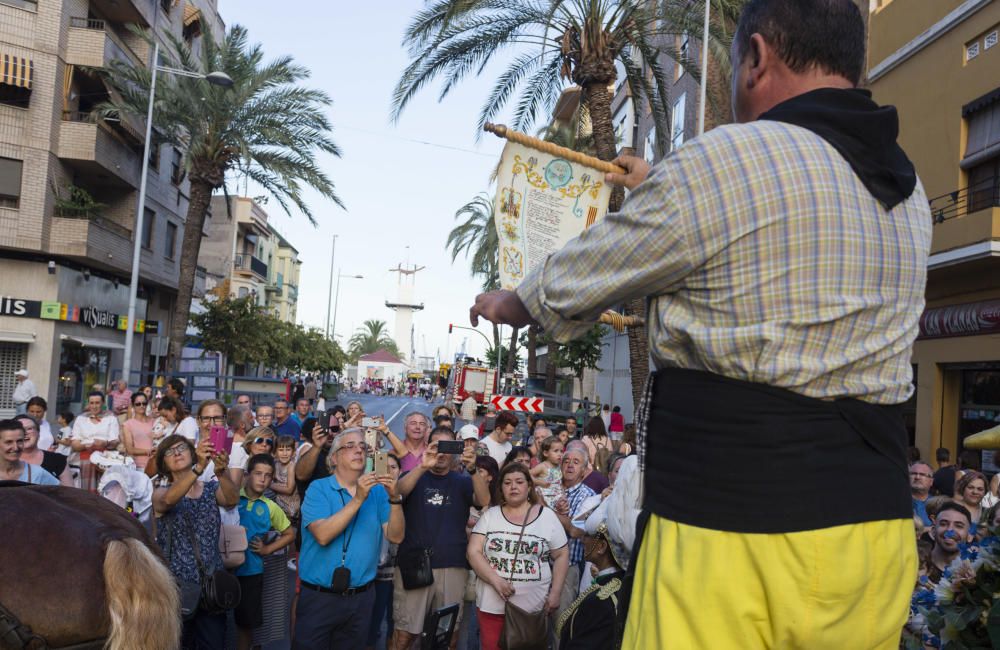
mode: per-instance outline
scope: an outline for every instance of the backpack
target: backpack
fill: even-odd
[[[595,443],[596,450],[593,463],[596,471],[606,475],[608,469],[609,461],[613,453],[606,443]]]

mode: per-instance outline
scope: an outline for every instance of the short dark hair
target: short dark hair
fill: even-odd
[[[296,440],[293,436],[289,435],[281,435],[277,437],[275,444],[275,449],[282,447],[291,447],[294,449],[296,446]]]
[[[98,397],[103,400],[105,399],[105,395],[103,392],[94,390],[96,391],[92,391],[88,392],[87,396],[88,398],[88,402],[90,397]]]
[[[64,411],[60,413],[59,412],[58,416],[63,418],[65,422],[69,425],[73,422],[75,418],[75,414],[70,411]]]
[[[936,514],[936,518],[940,517],[940,514],[948,510],[952,510],[964,515],[971,526],[972,518],[970,511],[962,505],[953,501],[949,501],[941,506]]]
[[[175,398],[168,396],[163,396],[158,405],[158,410],[176,410],[178,421],[182,420],[187,417],[187,413],[181,401]]]
[[[246,472],[249,474],[257,464],[267,464],[273,471],[275,468],[275,463],[274,458],[269,454],[263,453],[254,455],[247,461]]]
[[[183,397],[186,388],[184,382],[178,378],[172,378],[166,383],[179,396]]]
[[[433,418],[433,421],[436,428],[440,427],[442,422],[447,421],[453,423],[454,419],[450,414],[441,414]]]
[[[33,406],[40,406],[43,410],[47,411],[47,403],[45,399],[40,396],[33,396],[28,400],[26,404],[26,408]]]
[[[526,446],[513,446],[505,458],[502,467],[505,467],[515,461],[518,455],[524,454],[531,458],[532,456],[531,449]],[[547,439],[546,440],[554,439],[554,436]]]
[[[517,417],[512,413],[508,411],[504,411],[497,414],[494,424],[495,429],[502,429],[507,426],[510,425],[517,427],[518,423]]]
[[[24,434],[25,430],[23,424],[20,420],[16,418],[6,419],[0,420],[0,432],[9,431],[20,431]]]
[[[758,33],[773,47],[780,58],[791,70],[797,73],[816,67],[828,73],[846,77],[854,86],[860,83],[866,59],[866,46],[864,22],[858,7],[852,0],[749,0],[743,8],[734,38],[736,59],[741,62],[748,51],[752,34]]]
[[[935,457],[937,462],[946,462],[950,460],[950,451],[948,448],[940,447],[935,451]]]
[[[442,426],[437,426],[433,428],[428,437],[427,440],[430,441],[436,436],[446,436],[450,440],[455,440],[455,433],[450,427]]]
[[[193,442],[181,434],[171,434],[160,441],[156,448],[155,465],[158,476],[169,479],[173,476],[171,472],[166,466],[165,459],[166,451],[180,443],[185,443],[190,454],[193,468],[197,461],[195,446]]]

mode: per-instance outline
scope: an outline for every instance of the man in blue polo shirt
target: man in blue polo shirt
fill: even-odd
[[[295,529],[277,504],[262,494],[271,487],[275,466],[273,457],[268,454],[258,454],[251,457],[247,463],[245,483],[240,495],[239,508],[240,524],[245,528],[249,544],[245,562],[235,570],[241,586],[241,600],[234,613],[238,633],[237,650],[249,650],[252,644],[253,630],[263,624],[263,556],[269,555],[291,544],[295,537]],[[265,541],[272,529],[281,534],[269,544]]]
[[[299,442],[301,435],[301,425],[298,423],[291,416],[289,403],[283,399],[279,399],[274,401],[274,420],[270,427],[275,430],[277,436],[284,435],[289,435]]]
[[[331,476],[313,481],[307,490],[301,510],[303,537],[299,568],[302,589],[298,600],[293,648],[297,650],[351,650],[364,647],[374,603],[372,584],[375,577],[383,535],[391,543],[400,543],[404,535],[404,518],[395,481],[390,477],[365,474],[366,454],[363,431],[349,428],[335,437],[327,460],[331,468]]]

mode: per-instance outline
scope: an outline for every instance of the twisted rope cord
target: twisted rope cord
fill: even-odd
[[[509,129],[504,125],[498,125],[487,122],[484,126],[484,130],[505,139],[578,164],[584,165],[605,173],[625,174],[626,170],[609,162],[552,143]]]
[[[599,319],[599,323],[607,324],[620,333],[625,331],[626,327],[635,326],[640,327],[644,325],[644,320],[635,316],[626,316],[610,310],[602,313]]]

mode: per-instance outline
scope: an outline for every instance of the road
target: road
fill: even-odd
[[[341,393],[336,401],[326,405],[330,409],[335,403],[346,407],[349,402],[355,400],[360,402],[366,415],[371,416],[384,416],[389,427],[401,440],[404,436],[404,418],[409,412],[418,411],[430,418],[433,408],[442,404],[441,400],[429,402],[419,397],[412,398],[404,396],[376,396],[371,394]]]

